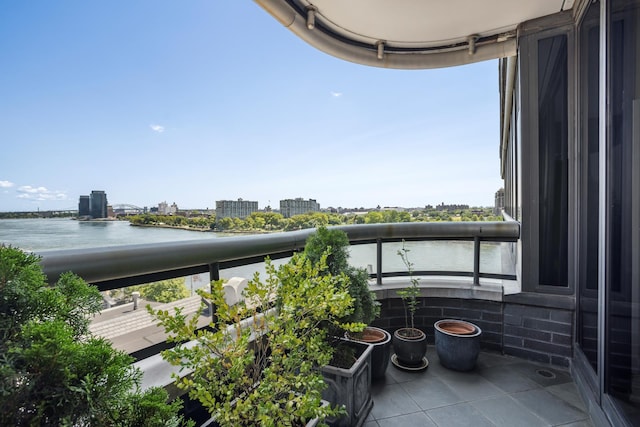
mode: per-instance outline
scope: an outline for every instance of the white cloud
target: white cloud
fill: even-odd
[[[67,196],[66,192],[62,191],[55,191],[49,190],[44,187],[33,187],[28,185],[26,186],[22,186],[17,189],[17,191],[19,194],[17,197],[21,199],[41,201],[62,200],[67,200]]]
[[[164,132],[165,128],[164,126],[155,124],[151,124],[150,127],[154,132],[160,133]]]
[[[340,97],[344,94],[342,92],[338,92],[332,91],[330,92],[332,96],[338,98],[336,97]]]
[[[0,188],[9,188],[14,186],[15,184],[9,181],[0,181]]]

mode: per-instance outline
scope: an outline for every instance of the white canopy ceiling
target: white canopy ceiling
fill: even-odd
[[[572,8],[574,0],[314,0],[254,0],[297,35],[316,48],[343,59],[368,65],[396,68],[430,68],[456,65],[488,59],[514,55],[516,46],[515,31],[520,23]]]

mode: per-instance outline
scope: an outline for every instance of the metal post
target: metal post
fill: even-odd
[[[376,281],[377,285],[382,285],[382,240],[383,239],[380,238],[376,239],[376,264],[377,268],[376,273]]]
[[[480,263],[480,237],[475,235],[474,240],[474,262],[473,279],[473,283],[475,287],[480,285],[479,281]]]
[[[598,324],[597,350],[598,354],[597,367],[599,399],[598,403],[602,404],[602,400],[605,394],[605,371],[606,367],[605,360],[606,354],[605,350],[607,337],[606,309],[607,253],[607,202],[607,158],[607,151],[609,132],[608,84],[609,74],[609,25],[611,6],[609,0],[601,0],[600,5],[599,63],[599,148],[598,153],[599,169],[598,174],[599,182],[598,201],[599,205],[598,248]]]
[[[210,279],[211,281],[215,281],[220,280],[219,263],[216,262],[209,265]]]
[[[210,281],[215,281],[220,280],[219,263],[215,263],[209,264]],[[217,317],[214,313],[215,309],[211,301],[209,300],[203,299],[206,305],[212,320],[212,323],[217,323]],[[211,292],[211,284],[209,288]]]

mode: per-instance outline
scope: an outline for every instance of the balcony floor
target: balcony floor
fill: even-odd
[[[430,365],[424,372],[404,372],[390,364],[384,379],[373,383],[372,390],[374,405],[365,423],[364,427],[388,427],[392,426],[411,427],[430,427],[541,426],[594,427],[568,371],[491,352],[481,353],[475,370],[463,373],[452,371],[441,366],[434,347],[429,345],[427,355]]]

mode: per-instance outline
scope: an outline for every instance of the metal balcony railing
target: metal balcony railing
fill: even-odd
[[[300,231],[199,240],[96,248],[47,251],[41,252],[43,269],[50,283],[54,283],[62,272],[72,271],[103,291],[177,277],[208,272],[212,280],[218,280],[222,269],[259,263],[267,256],[273,259],[285,258],[304,248],[305,239],[316,230],[309,229]],[[515,279],[513,274],[485,273],[480,271],[481,242],[517,242],[520,232],[520,225],[514,221],[499,222],[451,222],[374,224],[343,226],[335,227],[346,232],[352,245],[376,244],[376,270],[370,274],[380,285],[382,278],[407,275],[407,271],[383,271],[383,247],[385,243],[432,241],[464,241],[473,242],[473,271],[414,270],[415,275],[471,276],[475,285],[479,284],[480,277]]]

